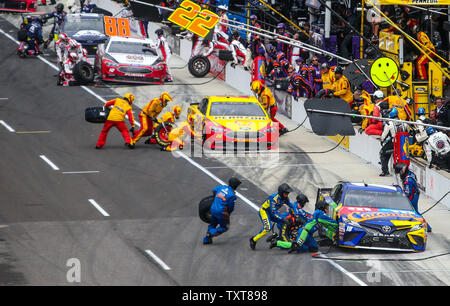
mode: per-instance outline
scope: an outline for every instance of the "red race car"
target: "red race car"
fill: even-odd
[[[24,12],[27,11],[32,12],[36,12],[37,4],[37,0],[0,0],[0,11],[3,10],[9,11],[20,10],[20,12]]]
[[[95,66],[98,74],[103,81],[149,84],[164,84],[167,72],[167,68],[166,64],[153,46],[153,42],[148,39],[119,37],[117,36],[110,36],[106,43],[98,45],[95,62]]]

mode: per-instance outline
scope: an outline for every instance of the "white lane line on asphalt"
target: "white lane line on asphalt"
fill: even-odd
[[[182,153],[180,152],[175,152],[180,154],[184,158],[190,163],[195,166],[209,176],[221,184],[226,184],[206,169]],[[358,283],[362,286],[368,286],[355,276],[346,270],[338,264],[331,260],[329,260],[330,263],[343,273],[347,275]],[[259,207],[246,198],[237,192],[236,195],[240,198],[246,203],[257,211],[259,211]],[[85,86],[80,86],[85,90],[90,93],[105,104],[107,101],[101,97]],[[19,44],[14,38],[0,29],[0,33],[2,33],[12,40],[16,43]],[[57,67],[40,57],[39,57],[43,61],[48,63],[50,66]],[[138,123],[137,124],[139,127]]]
[[[179,155],[203,172],[209,176],[217,182],[222,185],[226,185],[226,183],[221,180],[216,176],[209,171],[204,167],[194,161],[183,153],[178,151],[174,152]],[[247,204],[257,211],[259,211],[259,207],[242,195],[238,192],[236,192],[236,196],[240,198],[242,200]]]
[[[107,217],[111,216],[110,215],[93,199],[89,199],[88,201],[104,216]]]
[[[157,256],[150,250],[146,250],[145,252],[154,260],[165,270],[171,270],[171,268],[167,265]]]
[[[0,100],[8,100],[8,98],[0,98]]]
[[[51,166],[52,169],[56,171],[61,170],[52,162],[44,155],[40,155],[40,158],[44,160],[47,164]]]
[[[69,171],[65,172],[62,172],[62,174],[91,174],[100,173],[100,171]]]
[[[1,124],[10,132],[14,132],[16,131],[5,122],[2,120],[0,120],[0,124]]]

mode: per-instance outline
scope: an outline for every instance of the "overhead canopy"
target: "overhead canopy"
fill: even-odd
[[[374,3],[380,5],[414,5],[418,6],[435,5],[450,5],[450,0],[375,0]]]

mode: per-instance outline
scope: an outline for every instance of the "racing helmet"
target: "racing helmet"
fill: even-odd
[[[400,175],[400,177],[403,181],[405,179],[409,171],[409,168],[407,164],[403,163],[399,163],[395,165],[394,168],[395,173]]]
[[[235,177],[231,177],[228,182],[229,186],[234,190],[236,190],[242,182],[237,178]]]
[[[428,127],[426,131],[428,136],[429,136],[437,132],[437,130],[433,127]]]
[[[321,66],[321,70],[325,69],[329,69],[330,68],[329,64],[325,62],[325,64],[324,62]]]
[[[398,111],[395,107],[389,114],[389,118],[393,119],[394,118],[398,118]]]
[[[173,99],[169,93],[165,92],[161,95],[161,97],[160,98],[163,103],[163,104],[167,104],[169,102],[173,101]]]
[[[258,19],[256,15],[255,16],[254,14],[250,16],[250,20],[255,20],[256,21]]]
[[[339,66],[337,68],[336,66],[334,73],[337,74],[341,74],[342,76],[343,72],[343,68]]]
[[[304,193],[299,193],[296,198],[296,200],[299,204],[301,207],[302,209],[306,204],[308,201],[309,203],[309,200],[306,195],[302,194]]]
[[[376,91],[375,91],[373,95],[375,98],[379,99],[383,99],[384,97],[384,93],[380,90]]]
[[[286,193],[290,194],[289,193],[293,192],[293,189],[286,183],[282,183],[278,188],[278,193],[282,199],[285,199],[284,194]]]
[[[426,113],[425,109],[422,107],[420,107],[417,112],[417,115],[421,116],[419,115],[425,115]]]
[[[24,16],[23,23],[26,24],[30,24],[34,21],[34,17],[32,16],[26,16],[25,18]]]
[[[259,80],[255,80],[251,85],[251,90],[256,94],[260,94],[262,92],[263,86],[262,82]]]
[[[67,43],[69,40],[69,38],[67,34],[66,33],[62,33],[58,35],[59,40],[61,40],[63,42]]]
[[[135,99],[135,96],[134,95],[130,93],[126,93],[124,96],[124,99],[130,103],[128,104],[132,104]]]
[[[64,5],[62,3],[58,3],[55,8],[56,8],[57,13],[62,13],[64,9]]]
[[[181,112],[182,112],[182,108],[180,106],[176,105],[177,106],[174,106],[172,110],[177,120],[178,119],[179,119]]]
[[[317,210],[326,211],[324,210],[328,207],[328,203],[322,200],[321,200],[316,203],[315,208]]]

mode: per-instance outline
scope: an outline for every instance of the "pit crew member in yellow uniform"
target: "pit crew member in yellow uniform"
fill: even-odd
[[[139,115],[140,122],[141,126],[141,129],[135,132],[133,138],[133,144],[137,143],[142,137],[147,136],[151,136],[153,133],[153,122],[158,123],[157,118],[165,107],[167,106],[168,102],[174,101],[168,92],[164,92],[161,96],[150,101],[142,110]]]

